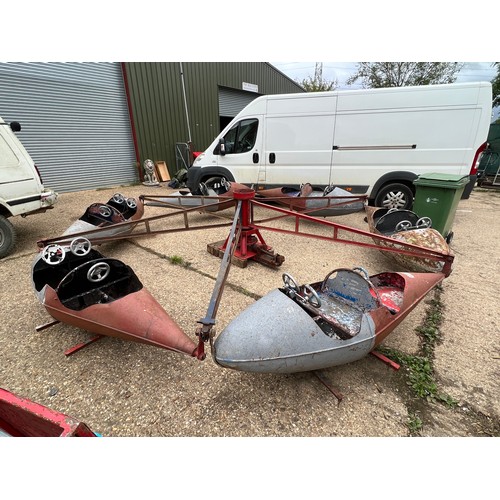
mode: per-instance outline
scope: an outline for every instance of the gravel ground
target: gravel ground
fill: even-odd
[[[444,321],[441,328],[442,342],[436,346],[434,364],[436,382],[440,391],[454,398],[459,404],[452,407],[436,402],[417,399],[406,384],[405,369],[395,371],[372,356],[351,364],[323,371],[344,396],[340,403],[311,373],[287,375],[263,375],[238,372],[219,368],[208,355],[204,362],[158,348],[107,337],[66,358],[63,350],[90,337],[88,333],[62,323],[37,333],[35,327],[51,319],[32,291],[30,268],[38,239],[60,235],[92,202],[105,202],[117,190],[128,196],[168,193],[170,188],[135,186],[62,194],[53,212],[11,220],[19,234],[15,252],[1,261],[0,387],[79,419],[104,436],[176,436],[181,437],[207,436],[402,437],[410,435],[409,421],[417,414],[422,422],[418,435],[447,437],[499,436],[500,392],[498,383],[500,362],[498,291],[499,261],[498,248],[500,193],[476,189],[468,200],[461,200],[455,217],[452,247],[456,255],[452,275],[443,282]],[[204,317],[221,260],[207,253],[206,244],[226,238],[229,228],[217,228],[107,243],[99,248],[105,255],[125,260],[163,307],[194,340],[197,320]],[[399,269],[384,253],[374,250],[265,231],[266,242],[287,259],[277,271],[251,261],[246,269],[232,266],[217,318],[218,331],[258,297],[281,285],[281,272],[289,272],[300,282],[318,281],[335,267],[363,266],[371,273]],[[430,305],[423,301],[386,340],[383,345],[407,354],[419,354],[420,343],[414,329],[422,324]],[[361,212],[331,220],[357,228],[368,229]],[[173,265],[166,257],[179,256],[191,266]],[[214,216],[197,214],[192,219],[209,225]],[[164,208],[146,207],[145,216],[166,213]]]

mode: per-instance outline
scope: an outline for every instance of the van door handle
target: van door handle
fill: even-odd
[[[269,162],[272,164],[274,164],[276,160],[276,158],[275,153],[270,153],[269,156]]]
[[[255,164],[259,163],[259,154],[255,152],[254,154],[253,152],[253,163]]]

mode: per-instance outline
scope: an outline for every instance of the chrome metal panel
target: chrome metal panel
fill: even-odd
[[[346,340],[331,337],[325,334],[302,308],[282,292],[276,289],[250,306],[234,319],[221,333],[214,342],[214,357],[217,363],[225,367],[248,372],[279,373],[289,373],[315,370],[348,363],[363,358],[373,349],[375,332],[373,322],[368,314],[363,315],[360,333],[353,338]]]

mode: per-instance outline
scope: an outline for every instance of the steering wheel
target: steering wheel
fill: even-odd
[[[354,266],[353,271],[357,271],[361,274],[368,280],[369,280],[369,274],[367,270],[365,268],[361,267],[355,267]]]
[[[200,182],[199,185],[199,191],[200,191],[202,196],[209,196],[209,193],[207,185],[203,182]]]
[[[325,196],[327,195],[334,190],[334,186],[333,185],[329,185],[327,186],[326,186],[323,192],[323,196]]]
[[[87,255],[90,251],[91,247],[91,242],[87,238],[83,237],[79,237],[72,240],[70,246],[70,250],[74,255],[79,256],[83,256]]]
[[[303,293],[309,304],[316,308],[320,308],[322,303],[316,291],[309,285],[304,285],[303,288]]]
[[[42,253],[41,257],[43,261],[50,265],[56,265],[60,263],[64,260],[65,256],[65,249],[61,246],[57,244],[52,244],[45,247]]]
[[[220,182],[222,187],[228,192],[231,186],[230,182],[224,177],[221,177]]]
[[[120,204],[122,204],[124,201],[124,197],[121,193],[117,193],[113,195],[112,200],[117,203]]]
[[[99,214],[103,216],[104,217],[108,217],[112,215],[112,210],[106,205],[100,205],[98,209]]]
[[[137,204],[135,199],[133,198],[127,198],[126,203],[129,208],[133,209],[137,208]]]
[[[98,262],[90,267],[87,273],[87,279],[91,282],[97,283],[105,279],[109,275],[110,271],[110,267],[108,263],[104,262]]]
[[[249,136],[245,136],[241,141],[238,141],[239,151],[240,152],[246,152],[251,150],[253,146],[253,139],[248,137]]]
[[[286,291],[292,291],[296,293],[300,292],[299,291],[299,287],[297,283],[294,278],[290,275],[286,273],[282,273],[282,277]]]
[[[405,231],[411,228],[412,226],[411,222],[407,220],[403,220],[398,223],[395,228],[396,231]]]
[[[432,223],[431,219],[428,217],[422,217],[417,220],[416,225],[419,228],[426,228],[431,227]]]

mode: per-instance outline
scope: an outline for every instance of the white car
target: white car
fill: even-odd
[[[29,154],[14,133],[20,131],[22,126],[17,122],[6,123],[0,116],[0,258],[5,257],[13,250],[16,240],[16,235],[14,227],[8,219],[13,216],[21,215],[25,216],[31,214],[43,212],[53,207],[57,199],[57,193],[44,187],[37,168]]]

